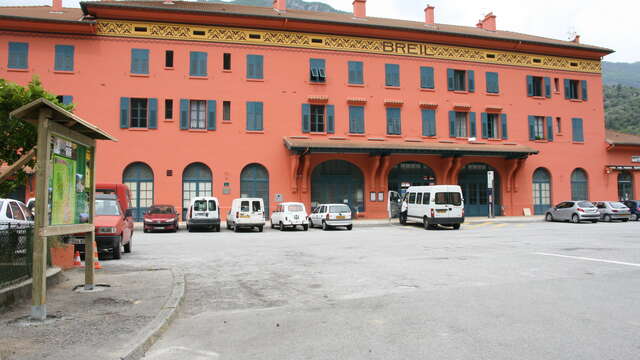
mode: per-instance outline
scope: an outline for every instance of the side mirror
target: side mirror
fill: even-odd
[[[127,209],[125,212],[125,217],[132,217],[133,215],[132,209]]]

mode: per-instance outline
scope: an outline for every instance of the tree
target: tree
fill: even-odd
[[[12,164],[24,154],[35,146],[37,141],[37,129],[33,125],[9,116],[10,112],[20,107],[40,98],[44,98],[60,106],[66,110],[70,111],[74,108],[72,104],[64,105],[56,99],[56,95],[49,93],[45,91],[38,77],[35,75],[26,88],[0,78],[0,164]],[[5,197],[10,193],[18,186],[26,183],[28,173],[23,169],[19,169],[11,179],[0,184],[0,198]],[[36,164],[34,159],[26,165],[32,168]]]

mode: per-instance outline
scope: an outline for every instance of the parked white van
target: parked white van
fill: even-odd
[[[464,205],[462,191],[459,185],[437,185],[433,186],[413,186],[408,188],[403,201],[406,202],[407,210],[406,215],[402,214],[400,218],[402,225],[409,221],[420,222],[424,224],[424,229],[432,229],[440,225],[452,226],[456,230],[460,228],[460,224],[464,222]]]
[[[271,217],[271,229],[275,228],[277,226],[282,232],[288,227],[294,229],[298,226],[302,227],[304,231],[308,231],[309,223],[308,218],[304,204],[297,202],[288,202],[277,205],[277,206]]]
[[[191,201],[186,217],[187,225],[187,230],[191,232],[196,229],[210,229],[219,232],[220,230],[220,220],[219,203],[217,197],[194,197]]]
[[[262,198],[239,198],[233,200],[230,210],[227,217],[227,229],[233,229],[236,233],[242,228],[257,228],[261,233],[265,224],[265,216],[263,200]]]

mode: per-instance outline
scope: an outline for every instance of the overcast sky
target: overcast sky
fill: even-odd
[[[485,13],[492,12],[497,16],[497,26],[499,30],[507,30],[563,40],[572,39],[575,33],[580,34],[582,43],[611,48],[617,52],[606,57],[606,61],[627,62],[640,61],[640,45],[635,27],[640,9],[640,2],[633,0],[614,0],[607,2],[592,0],[539,0],[535,1],[511,0],[482,0],[478,1],[460,0],[367,0],[367,14],[371,16],[424,21],[424,9],[428,3],[436,7],[436,23],[474,26]],[[0,6],[19,5],[35,5],[50,4],[52,0],[0,0]],[[340,10],[352,11],[352,0],[320,0]],[[65,7],[78,7],[79,0],[62,0]]]

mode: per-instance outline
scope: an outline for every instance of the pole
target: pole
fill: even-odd
[[[88,291],[94,290],[95,283],[94,256],[95,232],[95,226],[89,234],[88,232],[85,238],[85,282],[84,289]],[[92,141],[91,147],[89,153],[91,157],[89,163],[91,180],[90,178],[89,213],[89,223],[94,224],[94,214],[95,208],[94,204],[95,190],[95,162],[96,152],[95,141]]]
[[[32,296],[31,319],[41,321],[45,321],[47,316],[46,303],[46,280],[47,258],[47,237],[42,235],[44,229],[48,224],[49,210],[48,212],[49,193],[48,188],[51,169],[50,166],[50,142],[51,137],[49,127],[49,118],[51,115],[51,109],[42,109],[39,113],[37,140],[36,184],[36,212],[33,248],[32,281]]]

